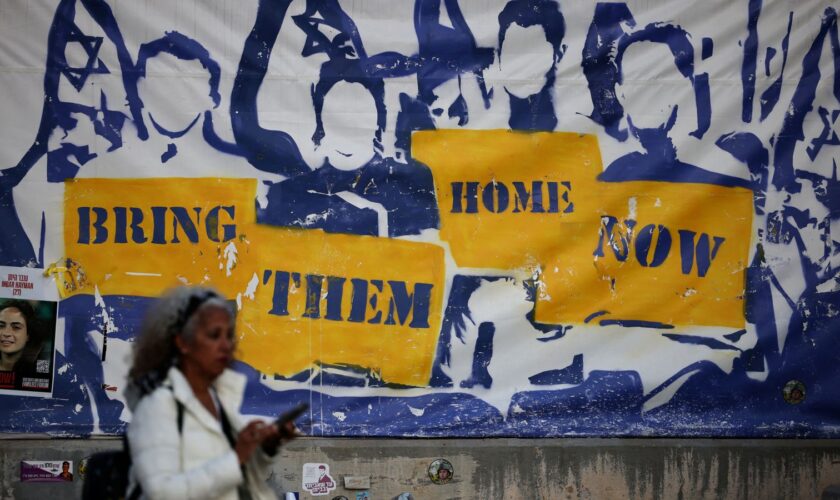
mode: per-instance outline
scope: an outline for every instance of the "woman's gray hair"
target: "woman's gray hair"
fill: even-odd
[[[235,321],[235,311],[230,302],[226,301],[223,296],[211,288],[182,286],[167,291],[148,310],[140,332],[134,344],[132,365],[128,373],[129,390],[137,391],[136,396],[141,396],[157,387],[165,378],[171,366],[178,364],[179,354],[175,344],[175,337],[180,336],[188,342],[192,342],[203,312],[209,309],[221,309],[229,314],[232,328]]]

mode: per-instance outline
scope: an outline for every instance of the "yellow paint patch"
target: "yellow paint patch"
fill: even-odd
[[[752,192],[741,188],[730,188],[701,184],[682,184],[659,182],[600,183],[598,190],[602,195],[598,213],[599,221],[581,226],[573,238],[568,238],[555,248],[543,267],[543,288],[536,305],[536,321],[550,323],[580,323],[589,315],[598,311],[609,311],[597,320],[637,320],[679,325],[712,325],[744,328],[743,298],[752,222]],[[615,217],[613,227],[604,217]]]
[[[412,153],[415,158],[429,166],[433,172],[441,219],[440,238],[449,243],[454,258],[459,266],[506,269],[534,266],[555,248],[563,245],[564,240],[577,234],[577,223],[591,220],[598,202],[595,186],[601,163],[596,136],[573,133],[524,133],[505,130],[476,131],[470,130],[417,131],[412,137]]]
[[[592,313],[609,310],[599,320],[636,320],[681,325],[712,325],[744,327],[743,296],[752,218],[752,193],[745,189],[696,184],[656,182],[607,183],[596,180],[602,168],[596,136],[571,133],[525,133],[502,130],[483,131],[445,130],[416,132],[411,140],[414,157],[432,168],[441,217],[441,238],[448,242],[458,266],[510,270],[525,267],[542,270],[535,320],[555,324],[581,323]],[[611,229],[632,231],[624,243],[617,237],[600,242],[604,218],[614,216],[619,224]],[[681,231],[694,232],[694,238],[681,235]]]
[[[424,387],[428,383],[440,329],[444,280],[443,249],[435,245],[372,237],[323,233],[318,230],[301,230],[258,226],[249,229],[248,237],[252,244],[264,250],[260,252],[260,282],[252,300],[243,298],[243,307],[238,317],[239,357],[264,373],[291,376],[317,363],[356,366],[371,370],[387,382]]]
[[[156,296],[169,287],[181,284],[211,284],[229,297],[244,289],[256,269],[253,249],[244,235],[244,226],[255,221],[255,205],[256,181],[250,179],[184,178],[180,179],[76,179],[66,183],[64,229],[65,255],[77,263],[85,273],[85,286],[76,289],[73,293],[91,293],[95,285],[103,295],[114,294],[145,296]]]

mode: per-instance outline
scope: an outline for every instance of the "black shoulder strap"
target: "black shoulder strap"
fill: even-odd
[[[177,412],[177,427],[179,435],[181,435],[183,430],[184,416],[184,406],[181,401],[176,398],[174,394],[174,391],[171,385],[164,385],[163,387],[167,388],[172,392],[174,401],[175,401]]]
[[[219,402],[218,407],[220,420],[223,432],[233,450],[236,450],[236,441],[231,424],[220,402]],[[253,498],[250,494],[246,479],[244,483],[239,485],[237,489],[238,497],[240,500]],[[246,465],[241,463],[240,467],[243,477],[247,478]]]
[[[177,427],[180,436],[182,434],[184,421],[184,406],[179,400],[175,399],[177,407]]]
[[[233,434],[233,430],[229,420],[221,404],[219,404],[219,414],[223,432],[229,443],[231,448],[235,449],[236,445],[236,440]]]

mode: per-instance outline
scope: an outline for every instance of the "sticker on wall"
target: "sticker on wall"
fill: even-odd
[[[285,492],[284,495],[283,500],[299,500],[300,496],[299,492]]]
[[[26,460],[21,462],[20,467],[20,482],[73,482],[73,461],[40,461]]]
[[[346,496],[340,495],[339,496],[333,497],[332,500],[348,500],[348,498]]]
[[[454,475],[454,469],[451,463],[445,459],[436,459],[429,465],[428,472],[429,478],[436,484],[445,484],[451,481]]]
[[[329,472],[329,465],[321,463],[304,463],[302,471],[302,488],[314,496],[326,495],[336,488],[336,484]]]
[[[788,404],[795,405],[804,401],[806,396],[806,389],[803,383],[797,380],[791,380],[783,387],[783,398]]]
[[[370,500],[370,496],[368,491],[363,491],[361,492],[357,492],[355,496],[356,500]]]
[[[86,457],[80,461],[77,471],[80,476],[84,477],[86,473],[89,457]]]
[[[45,398],[52,396],[56,345],[57,303],[57,292],[51,278],[45,277],[40,269],[7,267],[0,266],[0,329],[2,333],[2,348],[0,352],[0,395],[31,396]]]

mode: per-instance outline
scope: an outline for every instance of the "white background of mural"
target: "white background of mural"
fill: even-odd
[[[558,298],[545,295],[546,261],[510,267],[460,265],[437,223],[409,223],[392,218],[391,197],[372,197],[347,189],[335,196],[352,209],[375,213],[373,233],[332,230],[429,244],[443,249],[437,344],[427,386],[382,379],[376,368],[318,358],[310,371],[256,373],[256,363],[241,368],[252,376],[248,412],[272,414],[304,397],[312,404],[310,432],[339,435],[532,435],[591,434],[836,435],[836,398],[827,393],[836,376],[832,358],[817,361],[800,376],[795,368],[808,365],[811,351],[789,346],[810,343],[817,351],[835,347],[838,280],[837,146],[828,142],[811,157],[806,149],[826,131],[817,109],[839,110],[837,47],[823,43],[815,92],[792,156],[802,191],[769,180],[781,169],[777,144],[805,79],[802,64],[831,15],[836,42],[837,16],[825,12],[830,2],[750,2],[631,1],[626,4],[636,24],[623,23],[624,36],[659,22],[681,27],[694,51],[692,77],[707,74],[711,108],[705,133],[693,133],[703,120],[693,81],[681,73],[667,44],[642,40],[627,47],[616,97],[625,111],[616,128],[654,129],[676,116],[662,137],[671,138],[678,161],[699,167],[707,183],[744,186],[765,204],[749,214],[742,269],[753,265],[765,288],[746,282],[748,313],[742,329],[710,322],[659,326],[594,320],[572,324],[535,323],[533,309]],[[448,129],[488,130],[514,128],[515,98],[539,94],[554,67],[548,108],[557,122],[547,130],[594,135],[603,168],[650,150],[634,133],[620,140],[599,119],[584,67],[596,9],[594,1],[559,1],[566,27],[556,59],[541,27],[512,25],[499,52],[500,14],[506,2],[291,1],[275,43],[249,55],[268,64],[255,95],[258,128],[288,134],[299,156],[299,173],[291,157],[264,153],[279,166],[271,172],[260,168],[264,152],[241,138],[254,131],[249,124],[237,135],[231,105],[246,43],[258,17],[259,2],[143,1],[108,2],[133,62],[144,44],[175,32],[200,43],[219,67],[218,105],[214,101],[205,66],[164,53],[149,58],[137,88],[148,138],[142,140],[128,103],[117,49],[78,0],[73,22],[88,37],[104,37],[95,59],[89,61],[82,43],[67,43],[63,53],[72,67],[105,65],[110,73],[90,73],[79,91],[65,75],[59,81],[57,100],[99,108],[106,96],[108,109],[126,115],[115,149],[90,123],[51,131],[46,150],[53,151],[65,143],[87,146],[96,156],[80,166],[75,178],[256,178],[257,223],[317,230],[328,212],[301,201],[299,224],[277,204],[279,186],[323,169],[325,161],[337,171],[361,171],[374,158],[385,158],[388,170],[415,168],[418,153],[407,146],[399,112],[408,110],[402,96],[419,99],[432,60],[449,70],[426,107],[432,125],[415,124],[411,130]],[[128,419],[121,390],[137,314],[146,302],[129,305],[120,293],[102,294],[94,282],[93,292],[69,305],[74,325],[55,346],[61,357],[57,397],[67,406],[43,425],[14,424],[5,431],[81,434],[117,432]],[[49,32],[59,1],[0,2],[0,124],[0,168],[19,166],[41,128]],[[416,66],[385,58],[381,69],[383,117],[377,116],[377,96],[356,83],[339,82],[323,97],[324,138],[316,145],[315,87],[334,57],[324,52],[301,55],[309,39],[294,17],[317,5],[336,6],[355,23],[365,53],[327,20],[317,28],[367,61],[384,54],[417,55]],[[45,225],[42,267],[69,257],[65,243],[64,183],[48,181],[48,158],[44,154],[12,191],[16,213],[37,254]],[[474,40],[466,49],[487,51],[487,64],[477,72],[442,48],[421,44],[414,12],[422,5],[439,5],[438,25],[459,32],[461,14]],[[255,262],[260,243],[239,239],[226,265],[243,312],[273,292]],[[718,143],[740,133],[770,152],[762,168],[757,155],[741,159]],[[783,384],[804,377],[811,401],[825,401],[828,407],[792,405],[782,399]],[[773,225],[774,216],[789,221],[789,206],[806,215],[796,234]],[[757,38],[754,74],[745,82],[743,70],[750,37]],[[688,224],[714,210],[714,198],[705,206],[690,207],[678,222]],[[505,167],[530,183],[529,164],[516,165],[515,150]],[[315,339],[331,326],[302,322],[301,331]],[[624,177],[611,182],[664,181],[689,191],[691,184],[662,179]],[[615,215],[620,218],[635,218],[636,199],[630,198]],[[142,271],[116,254],[109,257],[122,272]],[[22,416],[29,403],[16,402],[7,411]],[[420,199],[423,188],[412,185],[404,199]],[[772,88],[780,81],[775,106],[767,104]],[[451,111],[460,99],[469,119]],[[242,148],[239,154],[224,152],[219,144]],[[374,145],[378,117],[386,125]],[[218,141],[211,145],[204,132],[209,126]],[[596,303],[583,316],[605,309]]]

